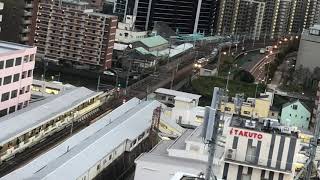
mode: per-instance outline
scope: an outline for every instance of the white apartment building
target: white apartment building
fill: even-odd
[[[130,15],[126,15],[124,22],[118,22],[118,26],[116,30],[116,32],[115,41],[119,43],[129,44],[139,40],[147,37],[148,32],[146,31],[135,31],[134,28],[134,24],[136,17]]]

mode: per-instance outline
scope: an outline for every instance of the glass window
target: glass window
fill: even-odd
[[[3,102],[9,100],[10,92],[5,92],[7,93],[3,93],[1,97],[1,102]]]
[[[31,54],[33,55],[30,55],[30,61],[34,61],[35,57],[35,54]]]
[[[15,112],[15,106],[11,106],[9,109],[9,114]]]
[[[23,71],[22,74],[21,80],[22,79],[23,79],[27,77],[27,71]]]
[[[250,112],[248,111],[244,111],[244,114],[250,115]]]
[[[241,180],[251,180],[251,175],[247,174],[242,174]]]
[[[292,108],[295,110],[297,110],[297,105],[293,105]]]
[[[253,146],[249,144],[247,147],[247,150],[245,160],[248,162],[254,162],[255,160],[256,150],[256,146]]]
[[[24,104],[23,108],[24,106],[25,108],[28,104],[28,101],[25,101]]]
[[[25,55],[27,56],[24,56],[24,62],[28,62],[29,60],[29,55]]]
[[[2,78],[0,78],[0,87],[2,84]]]
[[[14,59],[8,59],[10,60],[6,60],[6,64],[5,67],[8,68],[13,67],[14,61]]]
[[[10,84],[12,79],[12,76],[11,75],[9,76],[4,77],[4,80],[3,85]]]
[[[19,58],[16,58],[15,62],[15,66],[21,65],[22,59],[22,57],[17,57]]]
[[[25,94],[26,92],[27,94],[30,90],[30,86],[29,84],[26,88]]]
[[[17,90],[13,90],[12,92],[11,90],[11,99],[17,97]]]
[[[22,109],[23,103],[19,103],[17,109],[18,110]]]
[[[20,90],[19,94],[22,95],[20,94],[24,94],[25,90],[25,88],[23,86]]]
[[[28,77],[31,77],[32,75],[32,70],[28,70],[28,74],[27,72]]]
[[[4,61],[0,61],[0,69],[3,69],[4,67]]]
[[[0,117],[2,117],[6,115],[7,115],[7,108],[0,111]]]
[[[13,78],[13,82],[15,82],[19,81],[20,75],[19,73],[15,74],[14,74]]]

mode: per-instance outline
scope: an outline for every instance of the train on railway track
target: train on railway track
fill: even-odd
[[[68,127],[72,129],[74,123],[84,122],[86,120],[99,112],[105,103],[107,98],[112,92],[102,93],[104,92],[95,92],[83,87],[79,88],[74,88],[56,96],[50,97],[42,101],[36,103],[20,111],[11,114],[0,119],[0,125],[1,129],[0,138],[0,165],[4,162],[14,158],[16,154],[21,153],[26,149],[31,147],[43,141],[47,138]]]

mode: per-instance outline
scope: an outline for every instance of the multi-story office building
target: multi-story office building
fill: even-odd
[[[122,19],[127,15],[132,15],[136,17],[135,28],[143,31],[146,30],[152,30],[154,26],[155,22],[163,22],[169,25],[169,27],[176,31],[180,33],[191,33],[204,32],[208,34],[212,32],[215,28],[215,23],[218,11],[218,4],[216,0],[197,0],[191,1],[179,0],[175,1],[159,0],[117,0],[114,10],[115,14],[118,14]]]
[[[32,45],[33,43],[34,29],[34,25],[36,21],[37,8],[38,4],[38,0],[1,0],[3,4],[3,10],[1,11],[2,17],[0,36],[0,39],[3,40],[12,42],[25,44]]]
[[[31,91],[30,91],[33,78],[33,72],[35,61],[36,47],[32,47],[1,41],[0,44],[0,82],[1,86],[0,91],[1,96],[0,109],[0,117],[16,111],[28,105],[31,95]]]
[[[91,67],[107,69],[111,67],[111,62],[117,22],[117,17],[115,16],[98,13],[95,13],[91,10],[86,8],[88,3],[79,1],[67,0],[58,1],[44,0],[39,3],[39,7],[34,40],[34,45],[38,47],[38,54],[49,60],[59,61],[61,63],[70,62],[74,65],[88,65]]]
[[[320,25],[316,25],[312,27],[311,27],[307,30],[303,31],[302,35],[301,36],[299,48],[298,55],[296,63],[296,68],[298,68],[302,65],[304,67],[308,68],[312,72],[315,67],[320,67],[320,63],[319,59],[320,55],[319,48],[320,50]]]
[[[218,23],[217,32],[218,34],[237,35],[245,35],[251,37],[249,38],[254,38],[259,39],[261,32],[262,25],[265,8],[265,3],[259,1],[239,0],[233,1],[229,0],[225,0],[221,2],[220,11],[218,19]]]
[[[295,172],[294,167],[299,149],[299,141],[296,134],[273,133],[268,125],[254,120],[246,119],[236,116],[230,122],[230,126],[226,134],[226,138],[223,173],[222,174],[222,179],[266,179],[293,180]]]

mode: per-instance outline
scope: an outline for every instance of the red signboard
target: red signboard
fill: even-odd
[[[250,138],[257,139],[261,140],[263,138],[263,134],[256,132],[249,131],[241,129],[239,129],[231,128],[230,133],[230,135],[239,136],[247,137]]]

